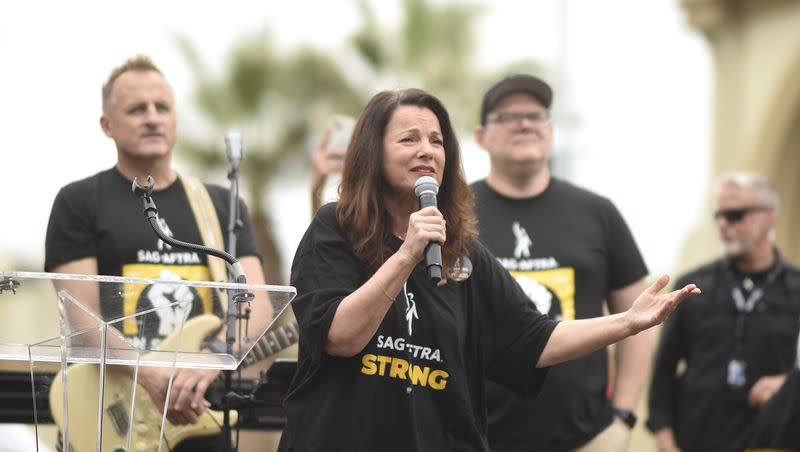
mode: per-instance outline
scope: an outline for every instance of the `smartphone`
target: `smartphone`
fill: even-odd
[[[328,149],[333,149],[345,151],[349,145],[356,121],[353,117],[342,115],[336,115],[333,118],[329,127],[330,133],[326,147]],[[341,180],[341,174],[337,172],[329,175],[326,180],[321,196],[321,200],[323,204],[337,200],[339,187]],[[330,153],[325,157],[332,162],[342,162],[344,158],[344,153]]]
[[[348,146],[351,139],[356,120],[350,116],[340,115],[336,115],[331,124],[331,130],[327,148],[332,149],[347,149]]]

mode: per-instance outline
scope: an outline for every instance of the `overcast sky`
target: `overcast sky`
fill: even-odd
[[[652,272],[673,270],[685,235],[706,212],[710,117],[710,58],[703,38],[687,27],[678,0],[622,0],[598,2],[591,0],[509,0],[492,2],[479,19],[479,60],[488,68],[527,56],[564,69],[568,90],[557,93],[556,109],[581,119],[574,129],[557,128],[558,153],[567,145],[571,180],[611,198],[626,217]],[[179,109],[186,109],[192,80],[172,37],[176,33],[187,34],[213,68],[220,69],[235,37],[268,26],[283,49],[305,42],[321,48],[337,47],[356,25],[357,14],[352,1],[254,1],[202,2],[141,0],[136,2],[30,1],[0,3],[0,50],[4,61],[0,75],[0,129],[2,133],[0,192],[0,269],[10,269],[10,256],[26,255],[24,270],[41,271],[45,228],[53,197],[62,185],[114,165],[114,144],[99,131],[100,87],[111,68],[135,53],[148,53],[166,73],[175,90]],[[285,186],[281,192],[284,221],[277,225],[288,262],[308,220],[306,180]],[[486,174],[486,156],[463,136],[467,176],[472,181]],[[389,27],[398,19],[398,5],[382,0],[379,19]]]

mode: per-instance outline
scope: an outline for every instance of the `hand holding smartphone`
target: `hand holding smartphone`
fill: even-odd
[[[323,136],[319,146],[315,152],[313,173],[317,173],[320,176],[324,177],[332,173],[336,173],[341,172],[347,147],[350,141],[355,123],[355,119],[347,116],[336,115]]]
[[[327,146],[328,149],[334,149],[346,151],[352,135],[355,124],[355,119],[349,116],[337,115],[334,118],[329,128],[330,130],[330,134]]]
[[[323,201],[332,201],[338,197],[339,178],[328,178],[329,175],[342,172],[346,152],[352,135],[356,120],[350,116],[336,115],[324,134],[313,156],[311,178],[312,206],[312,213],[316,211]]]

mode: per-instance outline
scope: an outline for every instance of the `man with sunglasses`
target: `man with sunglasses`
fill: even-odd
[[[476,142],[489,153],[491,165],[488,177],[473,184],[481,239],[512,274],[539,310],[560,321],[602,316],[604,300],[611,313],[624,312],[646,285],[644,279],[648,272],[637,246],[624,220],[611,201],[550,175],[548,163],[553,146],[553,125],[549,116],[553,95],[550,85],[536,77],[520,74],[501,79],[485,93],[476,134]],[[608,356],[605,349],[583,358],[551,367],[538,398],[530,400],[491,382],[487,383],[490,446],[493,451],[550,451],[613,452],[627,450],[631,429],[636,421],[635,410],[647,381],[651,356],[651,342],[648,334],[639,334],[617,344],[615,389],[612,398],[608,396]]]
[[[732,173],[722,177],[716,186],[714,220],[719,231],[724,255],[678,279],[676,285],[689,279],[703,288],[703,294],[679,307],[664,325],[655,362],[650,392],[648,428],[653,431],[660,451],[741,451],[743,436],[759,411],[782,385],[794,362],[800,312],[800,274],[796,268],[782,259],[774,244],[775,227],[778,210],[778,197],[764,176],[753,173]]]

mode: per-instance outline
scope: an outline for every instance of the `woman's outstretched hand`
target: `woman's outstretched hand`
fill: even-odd
[[[666,286],[669,281],[669,276],[663,274],[660,278],[641,294],[636,299],[631,307],[626,313],[626,317],[632,330],[632,335],[663,322],[686,297],[698,295],[702,292],[695,284],[689,284],[683,287],[667,293],[661,294],[657,293]]]

